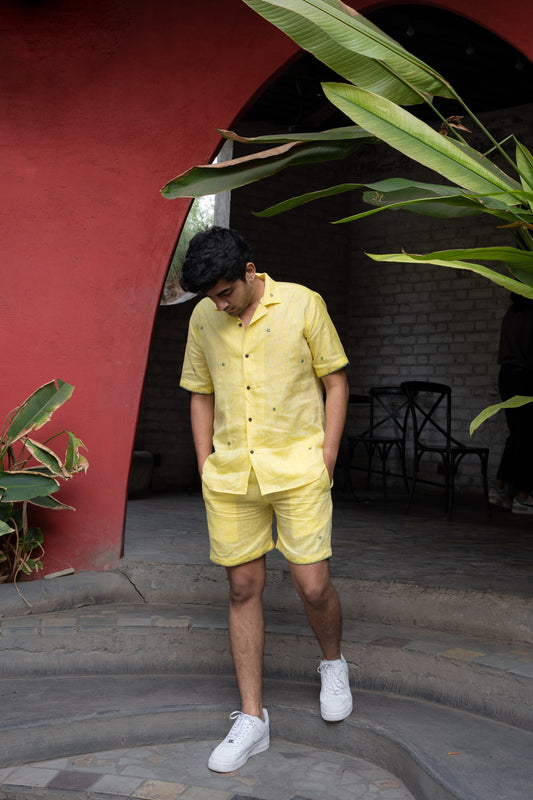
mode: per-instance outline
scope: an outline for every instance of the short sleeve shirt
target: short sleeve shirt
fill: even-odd
[[[317,479],[323,471],[324,407],[322,377],[346,367],[348,360],[321,296],[301,285],[276,282],[265,273],[256,276],[265,282],[264,294],[246,329],[240,320],[218,310],[208,297],[200,301],[192,312],[180,385],[190,392],[215,395],[213,452],[204,463],[202,479],[211,490],[235,494],[246,494],[251,467],[255,471],[262,495],[303,485]]]

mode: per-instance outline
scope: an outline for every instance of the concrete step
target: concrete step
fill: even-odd
[[[533,595],[499,593],[389,581],[362,580],[349,577],[335,576],[334,582],[340,597],[344,615],[351,618],[396,625],[417,626],[424,628],[505,642],[533,644]],[[227,580],[225,570],[215,565],[186,564],[182,565],[145,564],[124,559],[119,569],[148,603],[190,603],[224,605],[227,601]],[[278,612],[301,613],[301,602],[294,589],[289,572],[285,569],[268,569],[266,586],[263,597],[265,608]]]
[[[34,678],[51,676],[138,675],[143,673],[160,674],[232,674],[232,666],[227,630],[227,611],[223,606],[154,604],[138,603],[95,605],[58,612],[0,619],[0,678]],[[533,728],[533,647],[463,637],[433,630],[344,618],[343,651],[350,666],[353,685],[358,688],[384,691],[400,695],[429,700],[526,728]],[[307,680],[315,676],[318,659],[317,645],[304,616],[286,611],[266,611],[265,676],[293,680]]]
[[[497,642],[533,645],[533,594],[497,593],[386,580],[364,580],[351,577],[334,576],[334,582],[340,596],[345,617],[399,626],[416,627]],[[164,564],[123,559],[115,572],[86,572],[50,580],[31,581],[21,584],[20,589],[27,601],[23,600],[11,583],[0,585],[0,617],[13,617],[103,603],[134,603],[140,601],[152,604],[171,604],[226,605],[228,592],[226,574],[223,568],[210,564]],[[301,602],[294,589],[289,572],[285,569],[268,569],[264,598],[265,609],[277,612],[301,613]]]
[[[355,713],[342,723],[325,723],[318,714],[318,683],[289,682],[266,679],[264,697],[271,716],[271,737],[357,756],[383,767],[402,779],[417,800],[524,800],[530,796],[533,776],[533,733],[432,703],[361,690],[355,691]],[[0,767],[122,747],[192,740],[218,740],[228,732],[228,713],[240,704],[233,679],[225,676],[161,675],[148,674],[139,676],[94,676],[0,680],[2,712],[0,719]],[[0,797],[23,797],[6,793],[0,785]],[[24,797],[40,797],[38,790]]]

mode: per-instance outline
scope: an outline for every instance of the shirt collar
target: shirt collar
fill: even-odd
[[[265,287],[263,295],[259,303],[266,306],[282,302],[277,287],[277,283],[266,273],[257,273],[256,276],[259,279],[264,281]]]

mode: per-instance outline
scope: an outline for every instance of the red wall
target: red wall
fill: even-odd
[[[162,184],[192,164],[209,161],[220,142],[214,127],[229,127],[253,93],[294,54],[293,44],[238,0],[205,0],[193,4],[171,0],[90,0],[53,0],[37,3],[4,3],[0,48],[0,131],[3,204],[0,231],[1,272],[0,313],[2,352],[0,419],[39,385],[57,376],[76,386],[73,398],[52,418],[51,433],[63,427],[74,430],[87,445],[90,467],[86,476],[77,476],[59,494],[78,511],[42,514],[46,534],[46,572],[72,565],[76,570],[114,567],[121,550],[128,473],[138,408],[154,315],[170,256],[189,204],[185,201],[165,201],[158,192]],[[527,38],[527,0],[509,0],[502,15],[499,0],[452,0],[439,4],[487,25],[533,58],[533,46]]]

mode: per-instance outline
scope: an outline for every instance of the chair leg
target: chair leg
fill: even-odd
[[[407,473],[407,467],[405,449],[404,445],[400,445],[400,449],[401,465],[402,471],[405,490],[408,495],[409,492],[409,485]]]
[[[453,457],[450,462],[446,464],[447,473],[447,477],[446,481],[447,485],[447,517],[448,521],[452,521],[453,513],[454,492],[455,484],[455,473],[456,465]]]
[[[482,475],[483,481],[483,487],[486,505],[488,513],[489,519],[492,519],[492,509],[489,498],[488,475],[488,456],[481,456]]]
[[[381,461],[382,483],[383,495],[385,499],[387,496],[387,476],[386,472],[387,462],[387,449],[386,445],[383,445],[383,449],[378,448],[379,453]]]
[[[419,468],[420,454],[415,453],[413,459],[413,468],[412,483],[407,504],[404,513],[408,514],[414,497],[417,478]]]

